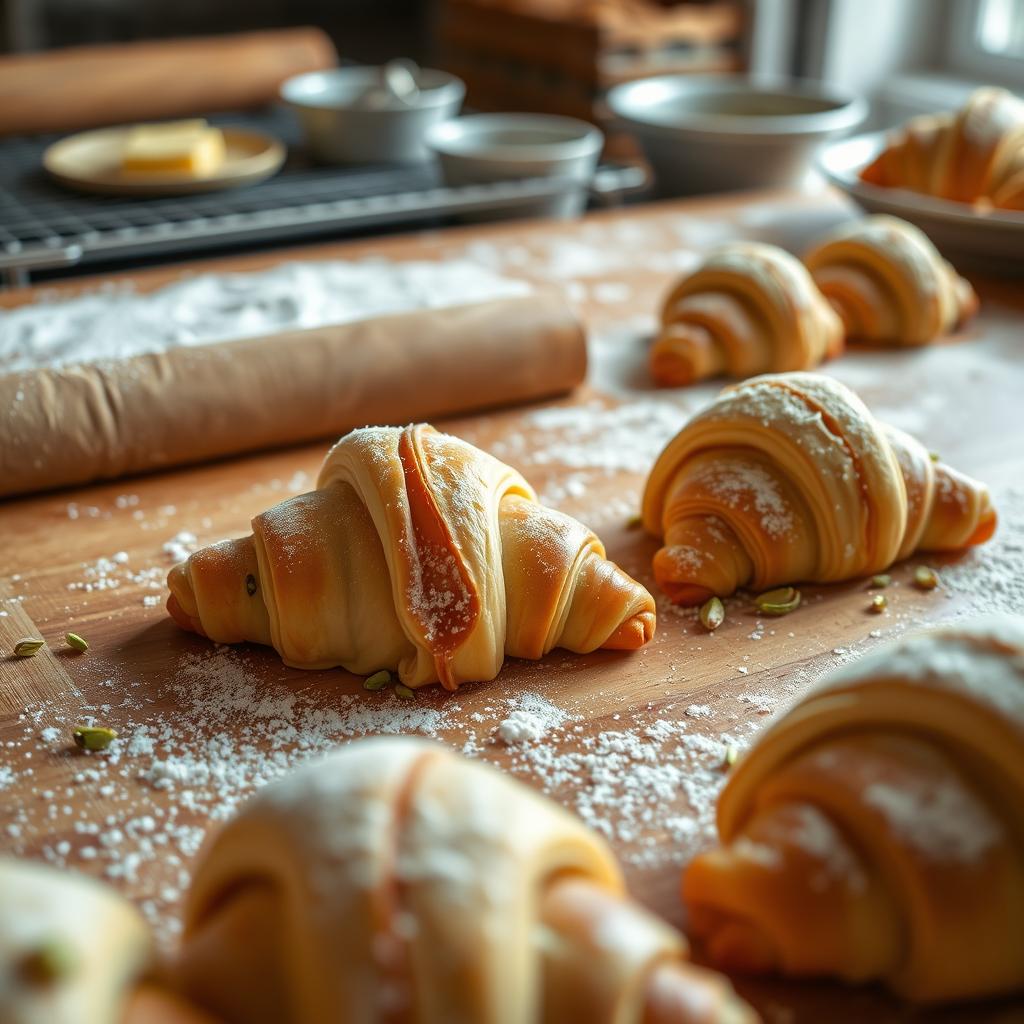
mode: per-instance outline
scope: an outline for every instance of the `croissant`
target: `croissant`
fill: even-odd
[[[744,586],[761,589],[798,581],[831,582],[877,573],[917,550],[950,551],[985,542],[995,531],[996,515],[985,486],[932,458],[921,444],[903,432],[878,422],[854,393],[835,380],[817,374],[795,373],[758,377],[727,389],[710,405],[691,419],[660,455],[646,483],[643,499],[644,528],[664,541],[653,563],[656,582],[674,603],[699,604],[712,595],[725,596]]]
[[[357,674],[396,668],[404,684],[414,687],[438,681],[453,691],[463,682],[491,680],[499,672],[505,655],[537,660],[557,645],[579,653],[599,648],[633,650],[650,641],[655,629],[655,604],[649,593],[609,560],[599,539],[578,521],[539,504],[530,485],[510,467],[463,441],[419,424],[403,429],[381,427],[353,431],[336,444],[323,463],[316,490],[284,501],[252,520],[253,535],[204,548],[170,571],[168,610],[179,624],[223,643],[247,641],[273,645],[288,665],[313,669],[340,665]]]
[[[89,878],[26,861],[0,857],[0,1021],[4,1024],[214,1024],[210,1018],[149,979],[154,947],[148,927],[136,909],[110,889]]]
[[[891,135],[885,149],[861,173],[861,180],[877,186],[903,188],[944,199],[1017,210],[1024,209],[1024,102],[1005,89],[985,87],[974,92],[960,111],[915,117]]]
[[[842,324],[814,284],[803,264],[779,247],[754,242],[734,242],[714,251],[694,273],[681,280],[668,295],[663,306],[661,330],[650,351],[652,377],[660,385],[680,386],[723,373],[740,378],[763,372],[809,369],[843,350]]]
[[[1006,994],[1024,986],[1024,618],[994,617],[903,640],[837,672],[774,723],[736,767],[720,797],[716,814],[722,847],[697,856],[684,873],[683,888],[692,930],[717,966],[757,972],[834,976],[849,982],[882,981],[908,999],[929,1003]]]
[[[840,229],[806,255],[804,260],[817,286],[839,314],[848,339],[897,346],[925,345],[959,327],[977,311],[978,299],[971,285],[944,260],[924,233],[911,224],[890,216],[873,216]]]
[[[182,990],[230,1024],[415,1021],[421,1024],[532,1024],[536,1022],[595,1024],[742,1024],[756,1019],[723,978],[687,964],[684,938],[626,898],[618,867],[604,843],[564,810],[493,768],[464,760],[438,744],[407,738],[362,740],[264,790],[211,841],[200,858],[186,908],[182,951],[174,975]]]

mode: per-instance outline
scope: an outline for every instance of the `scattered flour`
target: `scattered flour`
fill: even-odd
[[[163,551],[169,560],[176,563],[185,561],[194,550],[197,543],[197,538],[195,534],[189,531],[180,531],[176,535],[163,544]]]
[[[525,294],[531,289],[524,282],[501,277],[469,260],[401,262],[370,259],[359,261],[293,262],[255,273],[205,274],[186,278],[145,295],[126,287],[103,288],[60,301],[42,292],[39,302],[0,312],[0,374],[99,359],[115,359],[170,349],[358,320],[384,314],[424,308],[434,308]]]
[[[570,717],[567,712],[553,704],[538,693],[526,692],[509,702],[511,707],[509,715],[501,721],[497,729],[497,734],[504,743],[510,746],[530,742],[537,742],[553,730],[561,729]]]

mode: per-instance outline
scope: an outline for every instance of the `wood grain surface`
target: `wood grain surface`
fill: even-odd
[[[222,651],[177,629],[163,611],[163,578],[173,559],[163,546],[182,531],[192,531],[198,544],[248,532],[248,519],[280,499],[312,486],[325,443],[0,504],[0,849],[108,877],[172,938],[186,872],[202,833],[259,779],[202,779],[169,781],[153,769],[176,754],[227,742],[237,751],[272,739],[281,766],[303,758],[303,728],[322,740],[332,713],[350,734],[354,708],[431,719],[434,733],[539,785],[609,833],[637,897],[678,925],[686,924],[678,897],[679,866],[712,839],[711,812],[727,746],[748,744],[773,710],[795,698],[831,667],[908,629],[976,609],[1012,604],[1019,589],[986,590],[993,563],[1018,576],[1024,572],[1024,537],[1011,508],[990,551],[930,562],[944,575],[941,589],[925,594],[909,584],[917,559],[896,568],[886,615],[870,615],[864,580],[832,587],[804,587],[804,606],[785,619],[759,621],[747,595],[729,601],[727,623],[713,636],[660,601],[658,635],[638,654],[551,655],[539,663],[509,662],[498,680],[448,696],[436,689],[418,694],[412,708],[383,694],[363,694],[359,681],[341,671],[306,673],[285,669],[270,650]],[[518,466],[548,501],[596,528],[614,558],[654,590],[648,563],[656,545],[630,523],[648,467],[661,441],[717,391],[718,384],[670,392],[652,392],[643,369],[650,318],[667,283],[712,243],[734,236],[774,239],[797,248],[854,211],[830,193],[771,193],[603,213],[573,224],[509,224],[221,260],[183,269],[252,269],[293,257],[477,258],[518,275],[564,286],[593,331],[591,384],[569,401],[444,423],[445,427]],[[983,313],[962,336],[926,351],[895,353],[851,352],[827,368],[956,466],[990,482],[997,497],[1019,493],[1024,455],[1018,409],[1024,390],[1024,300],[1011,285],[979,281]],[[1021,1001],[919,1014],[875,990],[735,980],[768,1021],[1007,1021],[1024,1019]],[[497,726],[526,692],[540,694],[570,718],[528,747],[508,747],[494,737]],[[91,717],[122,730],[116,755],[83,755],[69,743],[72,726]],[[18,637],[39,634],[49,646],[31,661],[6,657]],[[170,267],[134,275],[139,288],[157,287],[184,271]],[[89,639],[90,651],[76,655],[61,640],[69,628]],[[1,297],[5,306],[35,298],[30,290]],[[232,687],[235,703],[218,701],[219,687]]]

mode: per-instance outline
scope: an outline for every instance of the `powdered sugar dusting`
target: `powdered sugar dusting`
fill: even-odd
[[[172,349],[347,322],[414,309],[443,307],[529,293],[527,283],[499,276],[469,259],[396,263],[380,259],[358,261],[291,262],[255,273],[205,274],[186,278],[148,294],[139,294],[128,287],[106,287],[61,301],[48,301],[45,292],[39,302],[0,312],[0,373],[126,357]]]
[[[965,791],[958,786],[944,785],[917,789],[906,786],[897,787],[876,781],[864,789],[863,798],[866,804],[884,814],[890,825],[903,839],[931,859],[971,862],[979,859],[996,843],[1005,839],[1003,830],[991,812],[979,800],[968,798]]]
[[[712,494],[731,510],[755,513],[757,521],[770,537],[778,539],[792,533],[796,525],[792,510],[781,494],[778,478],[766,467],[755,463],[742,463],[737,460],[724,462],[709,468],[702,478]]]
[[[542,739],[553,730],[560,730],[572,716],[539,694],[531,692],[526,692],[510,701],[510,714],[499,723],[497,734],[503,742],[511,746],[526,743],[534,743]]]

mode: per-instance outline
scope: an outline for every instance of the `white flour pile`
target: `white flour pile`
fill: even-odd
[[[349,322],[389,313],[450,306],[529,293],[528,284],[506,278],[469,260],[401,262],[371,259],[360,261],[293,262],[255,273],[207,274],[184,279],[145,295],[128,288],[104,288],[65,300],[49,301],[44,293],[38,303],[0,312],[0,374],[42,367],[132,356],[179,347],[274,334],[282,331]]]
[[[493,759],[571,805],[591,826],[624,844],[626,858],[639,865],[681,860],[683,847],[656,842],[659,833],[690,841],[708,830],[714,797],[723,778],[724,742],[687,735],[687,724],[663,719],[653,708],[594,736],[582,736],[581,716],[530,690],[508,696],[482,691],[482,710],[467,712],[456,698],[445,699],[437,690],[407,702],[389,694],[341,693],[321,679],[309,684],[281,666],[275,679],[266,682],[266,659],[220,646],[182,656],[164,686],[145,685],[117,670],[101,686],[105,702],[70,712],[58,703],[30,705],[21,717],[21,737],[7,745],[0,789],[18,782],[26,796],[5,820],[3,846],[17,855],[37,833],[53,837],[36,850],[54,864],[88,869],[122,883],[166,937],[177,929],[176,904],[188,882],[190,863],[212,822],[224,821],[251,792],[303,762],[356,737],[369,734],[419,734],[450,742],[470,756]],[[115,726],[121,736],[107,754],[83,755],[70,750],[71,729],[84,721]],[[73,760],[71,784],[53,792],[33,785],[36,764],[48,757]],[[93,801],[75,811],[70,800],[81,792],[93,795]],[[666,818],[665,807],[678,807]]]

